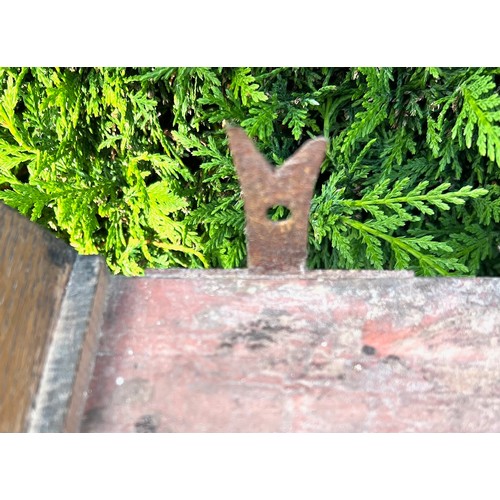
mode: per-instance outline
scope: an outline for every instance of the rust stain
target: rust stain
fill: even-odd
[[[385,356],[395,353],[398,349],[398,343],[403,340],[415,337],[416,327],[395,328],[390,318],[381,318],[376,320],[367,320],[364,325],[363,329],[362,340],[363,344],[370,346],[375,349],[378,355]]]
[[[227,127],[230,148],[241,185],[245,207],[248,260],[248,269],[260,272],[301,272],[305,270],[307,254],[309,212],[314,186],[325,155],[327,141],[323,138],[317,138],[306,142],[279,168],[272,167],[256,148],[252,141],[241,128]],[[286,207],[290,214],[285,220],[273,221],[268,218],[268,211],[276,206]]]

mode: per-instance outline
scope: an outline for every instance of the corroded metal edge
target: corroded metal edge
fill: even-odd
[[[309,216],[311,200],[318,174],[326,153],[327,141],[321,137],[307,141],[279,167],[274,168],[258,150],[242,128],[229,126],[226,129],[229,141],[229,146],[237,172],[242,192],[246,222],[247,254],[248,268],[254,272],[293,272],[305,270],[307,255]],[[288,211],[289,216],[279,221],[270,220],[268,212],[277,206],[285,207]]]
[[[27,432],[78,432],[86,399],[86,393],[93,369],[100,331],[100,327],[106,304],[106,291],[110,277],[102,257],[86,256],[77,256],[61,306],[59,318],[55,327],[37,394],[27,427]]]

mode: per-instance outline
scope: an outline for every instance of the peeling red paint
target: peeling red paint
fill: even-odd
[[[362,338],[364,344],[374,347],[379,355],[386,356],[392,354],[397,354],[398,350],[398,342],[405,339],[412,338],[415,336],[416,328],[394,328],[390,317],[374,320],[367,320],[364,325]]]
[[[147,278],[117,280],[112,291],[87,406],[83,431],[128,432],[152,428],[157,432],[345,432],[363,431],[384,432],[409,431],[500,431],[500,351],[500,286],[494,281],[396,279],[390,272],[350,279],[355,274],[319,273],[318,279],[257,277],[219,273],[187,273],[183,279],[166,271]]]

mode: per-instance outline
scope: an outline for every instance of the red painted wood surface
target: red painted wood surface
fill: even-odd
[[[500,279],[414,279],[410,273],[313,271],[301,276],[253,276],[244,271],[183,271],[155,272],[143,278],[115,278],[112,283],[103,332],[81,430],[93,432],[287,432],[500,431]]]

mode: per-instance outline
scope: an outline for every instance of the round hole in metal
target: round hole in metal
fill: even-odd
[[[268,208],[267,213],[267,218],[270,220],[279,222],[284,221],[290,219],[291,215],[292,215],[290,209],[283,205],[275,205]]]

